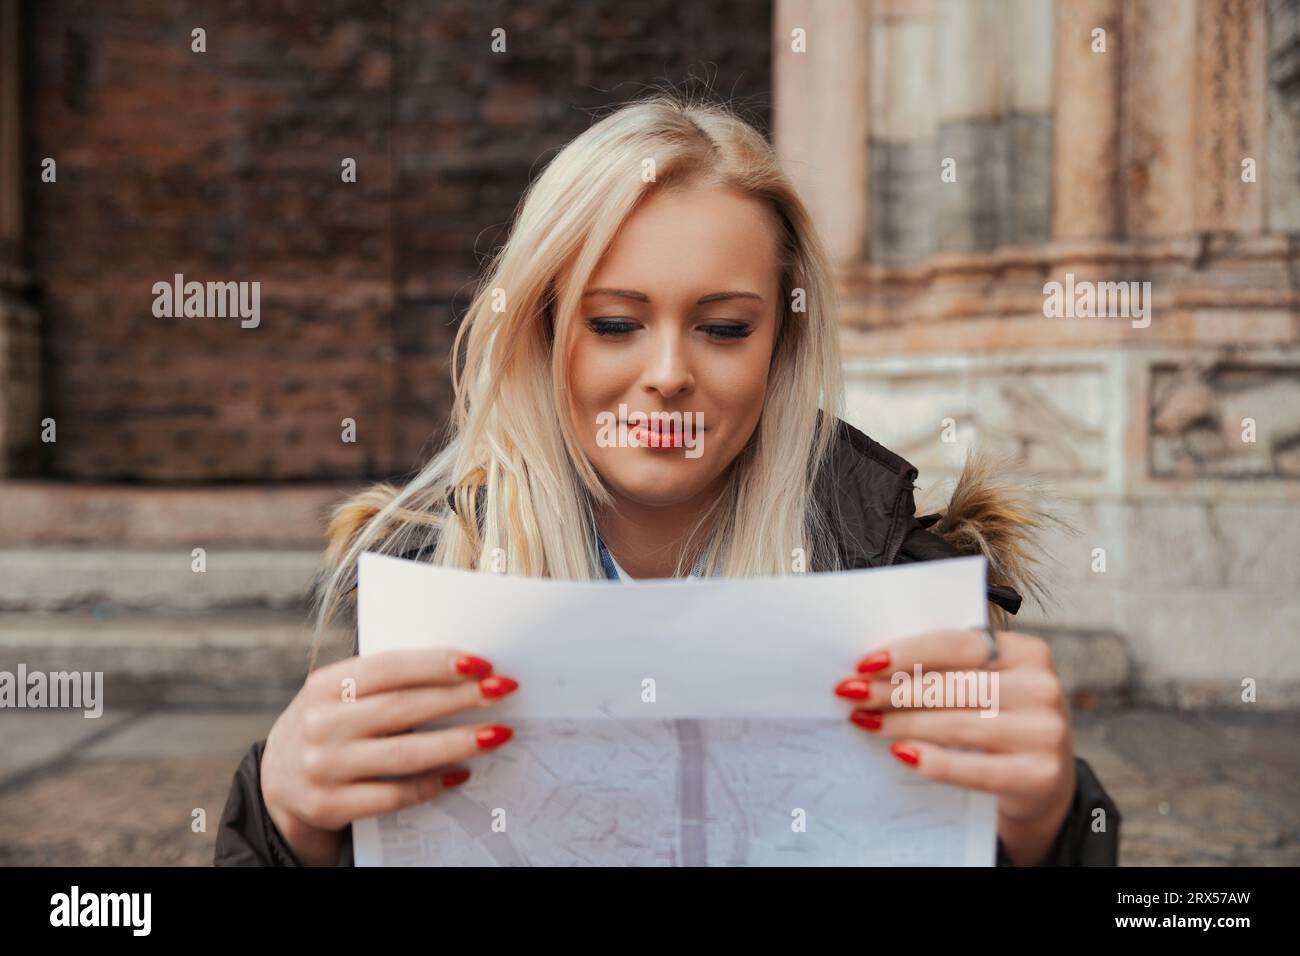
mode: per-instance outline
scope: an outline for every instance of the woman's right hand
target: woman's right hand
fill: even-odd
[[[348,658],[311,672],[298,694],[273,725],[264,746],[260,775],[263,800],[272,819],[300,861],[308,865],[335,865],[344,841],[343,828],[357,819],[388,813],[428,801],[447,788],[464,783],[470,771],[450,766],[496,748],[511,738],[511,728],[490,724],[472,724],[433,731],[404,733],[415,726],[465,710],[488,706],[519,687],[511,678],[493,676],[491,663],[449,648],[390,651]]]

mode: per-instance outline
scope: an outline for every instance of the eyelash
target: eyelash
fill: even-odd
[[[625,334],[634,330],[634,323],[626,320],[610,319],[598,319],[588,320],[588,327],[595,333],[602,336],[615,336]],[[753,331],[752,326],[736,323],[732,324],[716,325],[703,327],[707,334],[718,339],[733,340],[747,338]]]

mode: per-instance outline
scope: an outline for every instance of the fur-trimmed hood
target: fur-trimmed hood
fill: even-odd
[[[1041,483],[1019,472],[1014,463],[971,452],[945,505],[932,509],[918,508],[915,498],[918,471],[911,463],[841,420],[832,453],[817,492],[831,526],[840,534],[840,566],[851,569],[981,554],[987,559],[991,624],[1005,625],[1007,615],[1017,613],[1027,595],[1042,607],[1047,596],[1037,569],[1041,556],[1036,536],[1049,525],[1065,525],[1046,510]]]

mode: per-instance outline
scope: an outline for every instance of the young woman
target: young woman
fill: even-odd
[[[825,258],[811,221],[763,137],[725,108],[659,95],[617,110],[570,143],[528,190],[507,243],[485,275],[456,338],[452,434],[444,448],[403,489],[379,484],[338,508],[317,591],[317,638],[327,621],[352,613],[357,556],[367,550],[412,557],[445,566],[572,579],[786,574],[874,566],[982,551],[990,558],[994,621],[1020,606],[1013,584],[1034,589],[1024,542],[1039,519],[988,471],[967,469],[935,534],[914,513],[914,467],[840,420],[842,389],[835,306]],[[217,864],[332,865],[351,862],[350,821],[431,800],[468,778],[473,762],[508,744],[511,729],[491,723],[491,705],[520,686],[473,653],[473,634],[465,634],[464,647],[370,655],[320,667],[238,769],[216,843]],[[867,732],[891,738],[894,755],[923,777],[997,794],[999,864],[1116,863],[1119,815],[1085,763],[1074,757],[1068,707],[1044,641],[1013,631],[919,634],[845,666],[845,679],[825,691],[845,699],[845,716]],[[918,663],[926,670],[999,669],[1000,715],[989,721],[972,709],[894,709],[889,675]],[[471,708],[485,709],[482,724],[405,734],[415,726]],[[681,413],[697,429],[687,434],[642,423],[657,413]],[[342,704],[338,688],[345,676],[356,680],[356,701]],[[635,438],[611,442],[611,420]]]

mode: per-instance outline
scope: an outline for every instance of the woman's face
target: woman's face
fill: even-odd
[[[753,433],[761,415],[778,322],[779,273],[774,226],[759,201],[727,188],[703,185],[653,193],[626,220],[587,285],[569,336],[570,412],[582,447],[615,497],[649,507],[665,507],[689,501],[714,488]],[[657,418],[656,413],[680,413],[678,418]]]

